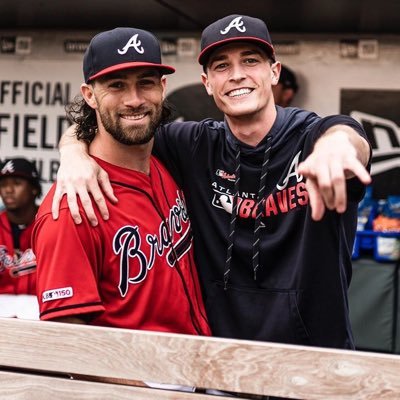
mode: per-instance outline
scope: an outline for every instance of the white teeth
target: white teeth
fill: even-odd
[[[144,112],[143,114],[129,115],[125,115],[121,116],[125,119],[132,120],[138,120],[144,118],[146,114]]]
[[[248,88],[243,88],[235,90],[234,90],[228,93],[228,96],[231,97],[235,97],[245,95],[251,93],[251,90]]]

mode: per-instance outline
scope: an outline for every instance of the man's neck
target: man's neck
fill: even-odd
[[[97,157],[114,165],[129,169],[135,170],[144,173],[148,175],[150,172],[150,157],[153,145],[153,138],[149,143],[141,145],[125,145],[118,142],[108,134],[103,135],[97,135],[89,146],[89,154]]]
[[[32,204],[27,207],[22,208],[24,209],[12,210],[6,210],[7,217],[10,222],[11,223],[19,225],[25,225],[27,226],[31,224],[34,220],[37,212],[38,207],[36,204]]]
[[[255,146],[259,144],[270,131],[275,121],[277,114],[275,107],[268,113],[264,113],[254,114],[246,116],[234,117],[226,115],[225,116],[231,131],[236,138],[242,142],[250,146]]]

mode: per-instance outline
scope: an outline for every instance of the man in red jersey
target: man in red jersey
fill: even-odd
[[[95,35],[84,56],[83,67],[85,82],[81,86],[82,98],[75,101],[68,110],[69,117],[76,123],[78,136],[89,145],[90,154],[107,172],[120,202],[108,205],[112,211],[109,219],[94,227],[86,220],[77,226],[70,217],[66,199],[62,203],[59,221],[52,220],[51,207],[55,187],[52,188],[40,207],[33,234],[33,246],[38,260],[38,280],[37,291],[41,319],[125,328],[205,335],[210,335],[193,258],[191,227],[182,193],[162,164],[151,155],[154,131],[169,113],[163,102],[166,83],[164,74],[174,73],[174,69],[161,63],[160,47],[156,38],[147,31],[131,28],[118,28]]]
[[[37,211],[36,198],[41,196],[41,186],[35,165],[24,158],[13,158],[5,161],[0,167],[0,195],[5,207],[4,211],[0,212],[0,316],[33,319],[38,319],[38,307],[36,297],[36,259],[31,247],[31,237],[34,219]]]

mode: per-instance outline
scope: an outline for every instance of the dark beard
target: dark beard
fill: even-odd
[[[150,121],[147,126],[137,127],[123,128],[119,122],[120,121],[114,122],[109,113],[103,113],[101,109],[99,109],[100,118],[103,125],[107,132],[118,142],[125,145],[140,145],[148,143],[154,136],[156,130],[160,124],[162,113],[162,104],[155,108],[153,113],[150,114]],[[137,109],[132,111],[136,113],[140,113],[145,110]]]

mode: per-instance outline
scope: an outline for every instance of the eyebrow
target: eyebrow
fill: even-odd
[[[111,73],[104,76],[104,81],[116,79],[127,79],[129,73],[122,71],[116,71]],[[138,75],[137,76],[138,79],[148,78],[153,77],[157,77],[161,74],[157,71],[159,70],[148,69],[150,70],[146,70]]]
[[[254,49],[250,50],[245,50],[241,52],[240,51],[240,56],[243,57],[251,55],[258,55],[263,56],[263,54],[262,50]],[[215,62],[226,60],[228,57],[226,54],[222,53],[222,54],[210,57],[209,65],[210,65]]]
[[[146,71],[139,75],[138,74],[138,78],[156,77],[158,77],[160,76],[160,72],[158,70],[152,69],[147,71]]]

